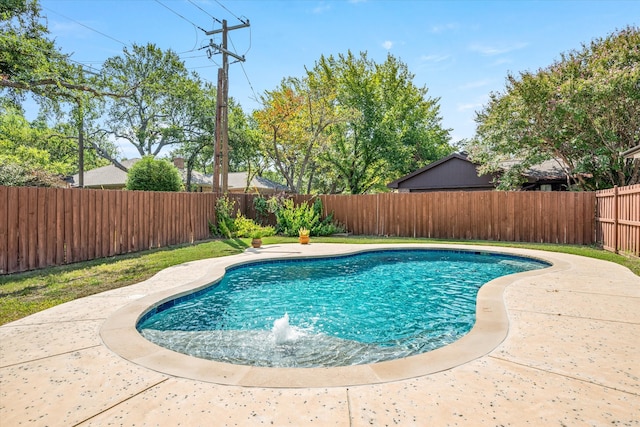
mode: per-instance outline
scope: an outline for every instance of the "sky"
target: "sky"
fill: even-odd
[[[229,31],[229,49],[245,58],[244,62],[229,63],[229,93],[247,113],[260,108],[259,97],[266,91],[275,89],[285,77],[303,77],[306,66],[311,69],[321,56],[366,52],[369,58],[381,64],[389,53],[402,61],[414,76],[414,84],[428,89],[427,97],[438,98],[443,127],[449,129],[452,144],[475,135],[475,115],[488,101],[490,92],[504,91],[506,75],[544,68],[559,60],[561,55],[631,25],[640,27],[640,0],[508,1],[452,0],[186,0],[39,0],[51,35],[62,53],[71,54],[71,59],[98,70],[108,57],[120,55],[125,46],[151,43],[178,53],[189,70],[195,71],[205,80],[216,82],[222,55],[207,55],[209,42],[221,44],[221,35],[206,36],[205,31],[220,29],[222,19],[231,27],[249,19],[249,27]]]

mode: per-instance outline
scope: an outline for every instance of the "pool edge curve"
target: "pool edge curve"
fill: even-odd
[[[100,329],[100,335],[105,346],[121,357],[133,363],[170,376],[233,386],[279,388],[306,388],[339,387],[383,383],[419,377],[450,369],[477,359],[491,352],[502,343],[508,334],[509,320],[503,296],[504,291],[508,286],[521,278],[548,273],[562,267],[557,260],[551,261],[537,251],[475,245],[431,244],[321,244],[308,245],[284,244],[267,246],[258,250],[250,249],[238,255],[211,259],[193,263],[201,272],[197,279],[183,283],[176,277],[174,287],[142,296],[118,310],[103,323]],[[222,277],[228,267],[259,261],[283,258],[311,258],[351,254],[384,249],[436,249],[467,251],[481,251],[526,257],[550,263],[550,267],[499,277],[483,285],[477,294],[476,309],[476,321],[472,329],[458,340],[444,347],[414,356],[371,364],[324,368],[273,368],[236,365],[202,359],[171,351],[146,340],[136,329],[137,322],[149,309],[171,299],[199,290]]]

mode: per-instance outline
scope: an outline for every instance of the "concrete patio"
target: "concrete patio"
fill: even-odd
[[[173,294],[197,287],[230,264],[274,257],[320,256],[361,250],[376,246],[313,244],[274,245],[248,250],[239,255],[187,263],[166,269],[145,282],[73,301],[0,327],[0,426],[153,425],[173,426],[252,425],[386,426],[503,425],[640,426],[640,278],[617,264],[566,254],[538,251],[477,246],[431,245],[391,245],[395,247],[420,247],[503,252],[536,257],[554,263],[550,268],[491,281],[477,309],[478,319],[489,318],[488,326],[435,355],[418,356],[395,362],[391,368],[374,366],[341,370],[325,369],[309,375],[278,369],[262,372],[192,358],[156,348],[135,334],[132,322],[151,301],[160,301]]]

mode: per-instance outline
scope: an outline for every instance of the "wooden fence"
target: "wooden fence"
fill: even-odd
[[[596,222],[596,231],[597,241],[605,249],[617,253],[621,252],[640,257],[640,184],[604,190],[596,192],[597,203]]]
[[[11,273],[201,240],[209,237],[208,221],[214,222],[216,195],[212,193],[167,193],[106,190],[54,189],[18,187],[0,187],[0,274]],[[333,212],[335,220],[343,224],[350,233],[360,235],[395,236],[576,244],[593,244],[596,236],[596,192],[486,192],[393,193],[370,195],[321,195],[325,212]],[[253,202],[254,194],[229,195],[243,214],[250,218],[256,217]],[[293,196],[296,202],[311,200],[311,196]]]
[[[55,189],[28,187],[0,187],[0,274],[12,273],[55,265],[60,265],[199,240],[209,238],[208,220],[215,221],[215,195],[211,193],[170,193],[106,190]]]
[[[335,195],[321,196],[326,212],[333,212],[336,220],[345,225],[346,229],[356,235],[373,235],[434,238],[577,244],[592,244],[595,238],[594,227],[595,199],[593,192],[515,192],[481,191],[470,192],[391,193],[359,196]]]

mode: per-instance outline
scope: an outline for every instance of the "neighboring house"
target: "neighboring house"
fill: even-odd
[[[465,153],[454,153],[400,178],[388,184],[387,187],[400,192],[460,191],[481,191],[494,190],[496,186],[493,182],[498,175],[478,175],[477,165],[470,161]],[[522,185],[522,190],[537,191],[559,191],[566,190],[567,177],[557,161],[547,161],[530,169],[525,173],[526,183]],[[505,167],[510,166],[506,162]]]
[[[124,189],[127,177],[127,173],[112,165],[101,167],[84,172],[84,188],[105,189]],[[286,191],[286,187],[261,177],[254,177],[250,183],[249,188],[246,188],[247,176],[247,172],[231,172],[228,178],[228,191],[237,193],[242,192],[257,192],[270,194],[279,192]],[[196,171],[192,171],[191,176],[191,185],[196,187],[196,192],[212,192],[212,175],[206,175]],[[186,172],[183,159],[175,159],[174,163],[182,175],[183,182],[186,182]],[[127,168],[129,168],[140,159],[123,160],[121,164]],[[78,187],[79,183],[79,175],[77,174],[72,177],[71,187]]]
[[[624,158],[629,159],[640,159],[640,145],[633,147],[632,148],[621,153]]]

